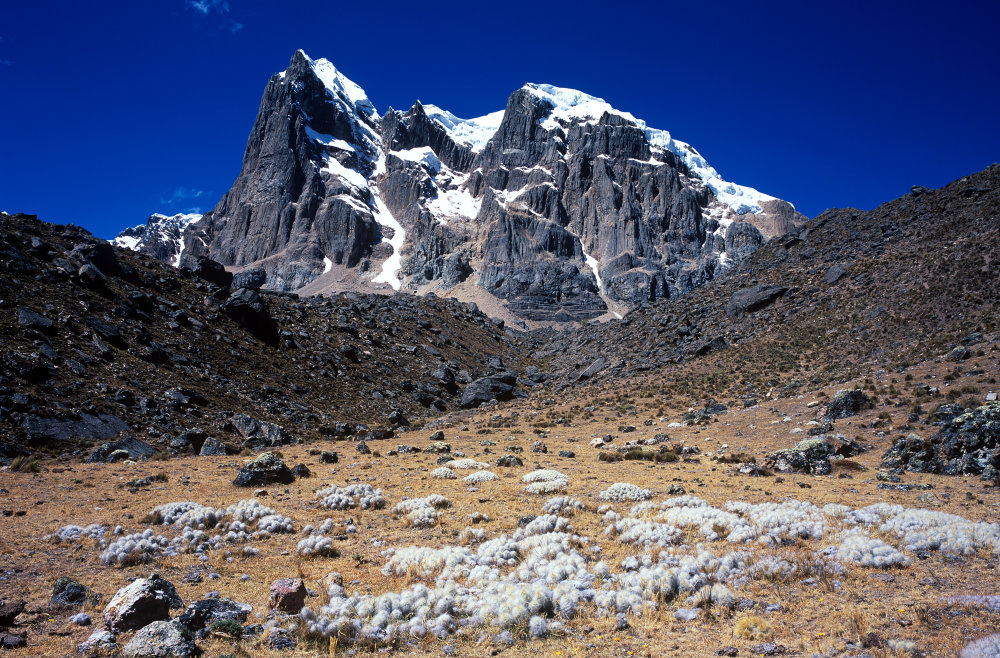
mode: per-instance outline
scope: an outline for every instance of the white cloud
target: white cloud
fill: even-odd
[[[185,204],[195,199],[200,199],[209,194],[209,192],[192,188],[178,187],[172,191],[169,195],[161,195],[160,203],[167,205],[173,209],[180,205]],[[199,208],[186,208],[185,212],[200,212]]]
[[[204,15],[214,12],[222,14],[228,13],[230,10],[227,0],[187,0],[187,4]]]

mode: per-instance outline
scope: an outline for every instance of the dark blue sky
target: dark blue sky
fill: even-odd
[[[106,238],[145,219],[151,212],[208,211],[235,179],[264,86],[271,74],[284,69],[297,47],[315,58],[325,57],[366,90],[379,111],[408,107],[418,98],[468,118],[503,108],[509,93],[530,80],[580,89],[597,96],[696,147],[725,178],[789,200],[810,217],[830,207],[870,208],[906,193],[913,184],[935,187],[1000,160],[998,27],[1000,6],[996,1],[938,2],[686,2],[629,3],[461,2],[268,2],[245,0],[5,3],[0,31],[0,211],[37,213],[44,220],[79,224]]]

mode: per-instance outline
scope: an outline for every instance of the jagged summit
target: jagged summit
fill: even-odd
[[[148,218],[147,222],[124,230],[111,242],[117,246],[147,253],[162,261],[178,267],[183,249],[182,233],[187,226],[203,216],[197,213],[181,213],[170,216],[158,213],[154,213]]]
[[[653,300],[680,295],[730,269],[768,240],[805,220],[789,203],[724,180],[692,147],[591,95],[546,84],[528,84],[510,94],[505,109],[472,119],[461,118],[435,105],[416,102],[408,111],[389,109],[381,116],[363,89],[325,59],[313,60],[301,50],[295,53],[287,69],[269,79],[236,182],[210,214],[184,229],[183,256],[177,262],[209,256],[232,269],[263,268],[269,288],[313,294],[329,291],[389,289],[421,294],[431,291],[478,303],[494,315],[513,320],[564,322],[619,314]]]

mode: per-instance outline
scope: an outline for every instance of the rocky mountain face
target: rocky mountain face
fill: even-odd
[[[201,218],[201,214],[176,214],[171,216],[155,213],[148,218],[147,222],[124,230],[111,242],[117,246],[139,251],[171,265],[179,266],[183,245],[182,235],[185,228],[193,222]]]
[[[691,378],[709,382],[731,395],[737,390],[756,398],[770,391],[794,394],[803,386],[849,380],[860,373],[882,369],[892,372],[928,358],[963,361],[1000,328],[1000,166],[995,165],[936,190],[914,187],[912,193],[867,212],[851,209],[829,210],[802,227],[768,243],[731,272],[683,298],[662,300],[637,310],[620,322],[588,326],[574,332],[552,333],[536,353],[554,386],[563,387],[640,377],[647,373],[657,379],[667,368],[675,380],[688,365],[698,371]]]
[[[286,70],[269,79],[246,149],[239,178],[214,209],[184,229],[181,266],[206,256],[233,270],[263,270],[268,289],[284,291],[373,290],[386,287],[417,293],[434,291],[536,321],[566,322],[622,313],[655,300],[676,297],[734,267],[770,239],[800,225],[804,219],[788,203],[721,179],[693,148],[594,97],[572,90],[529,83],[509,96],[505,109],[470,121],[419,101],[406,111],[390,109],[380,116],[364,91],[325,60],[312,60],[299,50]],[[136,246],[161,259],[152,247]]]

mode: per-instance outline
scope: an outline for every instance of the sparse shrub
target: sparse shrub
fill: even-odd
[[[741,639],[758,641],[765,640],[771,637],[773,629],[770,623],[766,619],[756,615],[747,615],[737,620],[733,632],[734,636]]]
[[[225,635],[235,640],[241,639],[243,634],[243,627],[236,619],[220,619],[212,622],[210,628],[215,633]]]
[[[37,473],[41,470],[37,458],[25,455],[19,455],[13,459],[10,465],[10,470],[14,472],[31,473]]]
[[[616,502],[636,502],[650,499],[652,495],[651,491],[647,489],[642,489],[634,484],[618,482],[612,485],[600,493],[598,497],[601,501]]]

